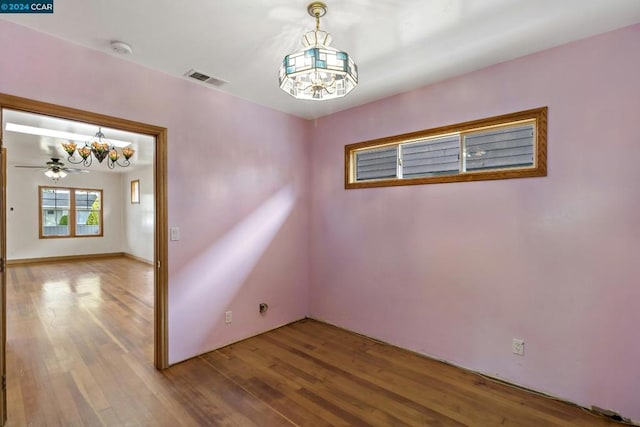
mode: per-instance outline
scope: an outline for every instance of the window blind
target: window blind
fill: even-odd
[[[355,153],[356,167],[355,172],[356,176],[356,180],[368,180],[373,179],[396,178],[397,172],[398,146],[394,146],[377,149],[372,149]]]
[[[458,173],[459,169],[459,161],[460,143],[459,135],[455,134],[441,137],[426,139],[418,142],[402,144],[402,163],[403,177],[407,178],[423,176],[432,176],[442,174]]]
[[[492,129],[466,135],[464,139],[466,171],[474,171],[478,170],[533,166],[534,162],[534,124],[525,125],[503,129]]]

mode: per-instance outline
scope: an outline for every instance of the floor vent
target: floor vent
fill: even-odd
[[[201,72],[194,69],[191,69],[184,75],[190,78],[215,86],[219,87],[225,84],[229,83],[229,82],[219,78],[213,77]]]

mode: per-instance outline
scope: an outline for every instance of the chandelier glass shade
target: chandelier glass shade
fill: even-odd
[[[120,149],[108,141],[100,128],[91,142],[85,142],[84,146],[80,147],[74,142],[62,143],[62,147],[67,153],[69,162],[75,164],[81,164],[87,167],[91,165],[94,157],[101,164],[106,158],[108,167],[112,170],[116,166],[127,167],[131,164],[129,160],[136,151],[128,146]],[[76,152],[80,158],[75,157]]]
[[[279,79],[280,88],[294,97],[299,99],[324,100],[343,97],[356,87],[358,83],[358,74],[357,65],[347,52],[341,51],[330,46],[332,39],[330,34],[320,29],[319,19],[325,14],[327,9],[325,4],[320,2],[312,2],[307,9],[309,14],[316,18],[316,29],[304,34],[302,38],[303,49],[285,56],[280,68]]]

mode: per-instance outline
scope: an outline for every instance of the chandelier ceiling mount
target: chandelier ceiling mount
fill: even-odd
[[[324,16],[327,11],[327,5],[322,2],[313,2],[308,5],[307,10],[311,16],[316,18],[316,29],[319,29],[319,18]]]

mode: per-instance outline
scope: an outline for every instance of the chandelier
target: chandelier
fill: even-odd
[[[62,143],[62,146],[69,156],[68,161],[74,164],[81,164],[87,167],[91,166],[94,156],[100,164],[107,158],[107,166],[112,170],[116,165],[122,167],[127,167],[131,164],[129,160],[136,151],[128,146],[120,149],[106,139],[100,128],[91,142],[84,142],[84,146],[78,148],[75,142]],[[80,159],[75,158],[76,151]]]
[[[302,38],[303,48],[296,52],[285,56],[280,68],[279,79],[280,88],[294,97],[300,99],[323,100],[343,97],[356,87],[358,82],[358,75],[357,66],[349,54],[329,46],[332,39],[330,34],[320,29],[320,18],[326,14],[327,6],[321,2],[313,2],[307,6],[308,13],[317,20],[315,29],[304,34]]]

